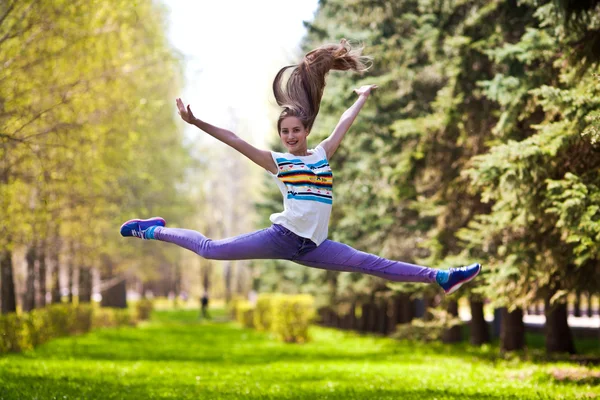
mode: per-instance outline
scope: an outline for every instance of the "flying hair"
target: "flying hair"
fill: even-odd
[[[306,129],[310,131],[317,116],[320,108],[320,104],[326,83],[325,78],[330,70],[337,70],[344,71],[351,70],[359,72],[365,72],[371,65],[371,57],[361,56],[362,48],[353,48],[346,39],[342,39],[339,44],[326,44],[315,49],[306,54],[301,62],[297,65],[286,66],[279,71],[274,79],[273,86],[274,95],[278,105],[283,108],[277,123],[278,133],[281,128],[281,122],[284,118],[292,116],[299,118]],[[286,83],[282,84],[284,74],[291,68],[291,73]]]

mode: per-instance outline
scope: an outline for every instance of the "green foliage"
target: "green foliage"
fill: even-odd
[[[175,122],[173,99],[181,82],[181,69],[177,56],[167,40],[164,26],[166,9],[151,0],[136,1],[110,0],[96,3],[92,13],[86,0],[69,1],[23,0],[0,4],[0,81],[11,83],[0,85],[0,205],[4,212],[0,221],[0,254],[47,239],[51,248],[63,245],[73,262],[84,267],[97,267],[101,265],[84,265],[103,256],[113,264],[134,271],[129,255],[135,253],[144,269],[137,273],[142,277],[177,254],[176,249],[156,246],[141,253],[139,243],[123,246],[121,237],[114,234],[122,222],[135,216],[161,215],[176,225],[189,210],[188,196],[181,183],[190,164],[190,157]],[[88,234],[92,220],[94,235]]]
[[[304,51],[344,37],[363,41],[365,53],[374,57],[374,66],[364,77],[341,72],[329,75],[320,113],[310,137],[317,143],[328,135],[352,100],[351,89],[370,82],[380,86],[369,100],[331,162],[335,177],[335,202],[329,237],[381,256],[441,268],[479,261],[484,264],[484,275],[460,293],[477,292],[497,305],[526,306],[538,298],[559,299],[563,293],[597,288],[600,275],[598,189],[600,185],[600,135],[599,2],[543,1],[494,2],[471,0],[455,2],[415,1],[402,2],[329,0],[321,3],[304,44]],[[317,271],[313,275],[331,303],[367,294],[383,284],[373,277]],[[392,290],[437,292],[437,288],[387,283]],[[297,275],[294,287],[299,291],[315,289]]]
[[[65,336],[87,333],[94,328],[133,325],[134,321],[128,309],[112,309],[102,308],[88,304],[75,305],[69,304],[54,304],[47,307],[20,314],[12,313],[0,315],[0,354],[19,351],[30,350],[52,339]]]
[[[254,328],[260,331],[269,331],[274,333],[282,340],[286,342],[303,343],[309,340],[308,333],[309,324],[311,323],[315,315],[315,301],[313,295],[287,295],[275,293],[261,293],[258,297],[257,301],[255,305],[245,300],[239,300],[235,302],[234,315],[237,321],[245,327]]]
[[[227,306],[228,306],[229,311],[232,318],[236,318],[237,316],[237,310],[240,305],[246,301],[244,297],[238,295],[234,295],[230,301]]]
[[[462,325],[460,318],[454,316],[444,310],[436,309],[431,309],[432,319],[428,320],[420,319],[413,319],[410,324],[397,324],[395,332],[390,336],[396,339],[429,342],[438,341],[442,339],[445,332],[456,326]]]
[[[240,323],[245,327],[250,328],[254,328],[254,308],[251,302],[245,301],[241,301],[236,304],[236,320]]]
[[[275,298],[281,295],[274,293],[259,293],[254,310],[254,320],[253,324],[256,329],[260,331],[269,331],[271,328],[275,310],[273,307],[275,303]]]
[[[276,296],[271,299],[272,305],[272,313],[271,331],[278,335],[285,342],[303,343],[309,340],[308,331],[309,325],[315,314],[313,297],[309,295],[294,295],[292,296]]]
[[[151,314],[154,307],[153,301],[149,299],[143,298],[136,302],[136,320],[142,321],[150,319]]]

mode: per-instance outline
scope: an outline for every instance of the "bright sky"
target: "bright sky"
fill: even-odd
[[[271,88],[272,82],[278,70],[284,66],[298,62],[301,55],[299,44],[305,33],[303,20],[312,20],[319,0],[163,0],[169,11],[169,37],[173,45],[184,55],[186,62],[185,88],[181,95],[184,103],[190,104],[195,115],[209,123],[231,130],[257,146],[266,146],[265,135],[274,134],[276,119],[273,110],[275,103]],[[200,139],[205,134],[191,129],[187,131],[193,139]]]

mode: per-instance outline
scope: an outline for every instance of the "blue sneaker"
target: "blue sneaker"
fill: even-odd
[[[159,226],[163,227],[167,224],[164,219],[160,217],[154,217],[149,219],[143,220],[137,219],[133,219],[126,222],[120,227],[120,232],[123,237],[137,237],[143,239],[147,239],[144,234],[147,229],[152,227]]]
[[[469,282],[477,276],[481,270],[481,265],[478,263],[476,263],[471,265],[459,268],[449,268],[449,276],[447,282],[440,285],[444,290],[447,295],[452,293],[459,289],[463,284]]]

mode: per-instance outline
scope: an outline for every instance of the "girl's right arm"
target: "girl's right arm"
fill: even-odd
[[[189,105],[185,108],[183,103],[179,97],[176,101],[179,113],[183,120],[195,126],[238,151],[255,163],[274,174],[277,174],[277,167],[269,151],[262,150],[258,149],[245,141],[230,131],[225,129],[219,128],[200,120],[194,116]]]

